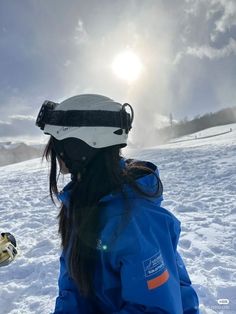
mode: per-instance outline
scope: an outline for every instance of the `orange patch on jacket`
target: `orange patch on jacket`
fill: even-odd
[[[153,279],[147,281],[148,289],[150,290],[158,287],[165,283],[168,279],[169,278],[169,274],[168,270],[165,270],[162,274],[158,276]]]

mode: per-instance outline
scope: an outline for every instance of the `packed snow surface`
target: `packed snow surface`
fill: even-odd
[[[218,313],[230,314],[236,312],[236,211],[236,124],[226,127],[233,129],[228,133],[223,132],[221,127],[214,129],[215,134],[226,133],[212,137],[205,137],[213,134],[211,129],[201,132],[202,139],[197,140],[193,135],[192,140],[169,144],[142,150],[126,150],[124,156],[153,161],[158,165],[164,187],[164,201],[163,206],[175,214],[181,222],[182,230],[178,248],[184,260],[193,285],[197,292],[200,300],[201,313],[213,314]],[[1,167],[0,188],[0,232],[9,231],[15,235],[20,252],[18,258],[8,266],[0,268],[0,313],[21,314],[28,313],[47,314],[53,311],[55,299],[57,295],[57,283],[60,248],[60,243],[57,231],[57,217],[59,209],[52,204],[48,195],[48,167],[38,159],[7,166]],[[60,183],[61,187],[67,182],[68,178],[62,179]]]

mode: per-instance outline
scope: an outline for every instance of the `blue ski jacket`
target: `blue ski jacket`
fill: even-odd
[[[86,314],[131,314],[146,313],[195,314],[199,313],[199,304],[198,297],[194,289],[183,261],[177,250],[177,245],[180,233],[180,221],[170,212],[161,206],[162,196],[156,198],[146,197],[138,194],[129,185],[124,185],[128,200],[132,210],[132,214],[127,224],[119,234],[115,241],[110,244],[110,236],[119,225],[125,214],[124,201],[120,192],[112,193],[101,198],[102,206],[102,228],[97,248],[98,260],[94,281],[97,296],[92,300],[81,296],[75,284],[68,273],[66,252],[62,252],[60,259],[59,292],[56,302],[54,314],[73,314],[77,313]],[[156,177],[151,173],[135,180],[144,191],[151,192],[155,191],[158,183]],[[68,207],[70,192],[70,182],[59,195],[60,200]],[[158,175],[158,171],[155,165],[145,161],[145,165],[155,170]],[[125,160],[122,158],[121,165],[125,166]]]

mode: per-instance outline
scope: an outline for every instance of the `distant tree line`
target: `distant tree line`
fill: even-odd
[[[223,109],[217,112],[213,113],[208,113],[202,116],[197,116],[192,120],[188,121],[187,117],[177,123],[173,123],[172,113],[170,120],[170,126],[165,127],[161,129],[157,130],[157,136],[160,142],[164,142],[170,139],[194,133],[211,127],[229,124],[236,123],[236,107],[231,107],[229,108]]]

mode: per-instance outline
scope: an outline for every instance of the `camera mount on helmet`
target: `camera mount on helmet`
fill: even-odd
[[[36,124],[41,130],[45,130],[44,129],[46,123],[47,117],[51,115],[52,112],[54,112],[54,110],[58,104],[51,101],[46,100],[42,105],[36,120]]]

